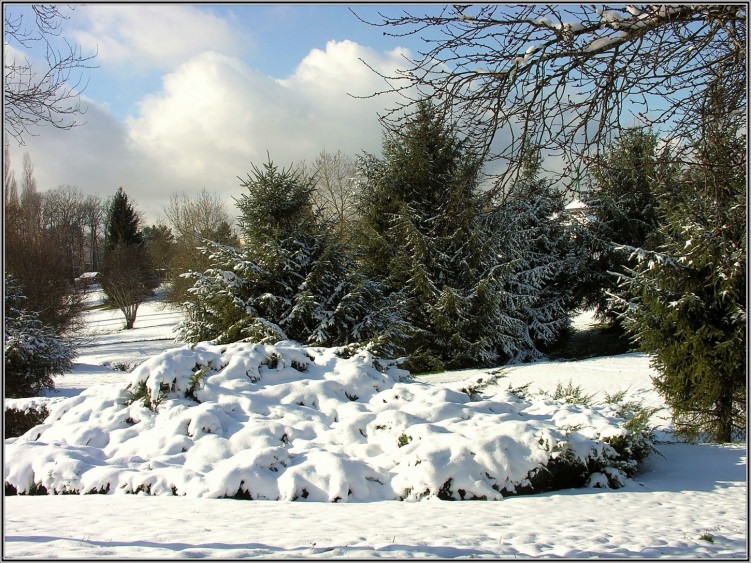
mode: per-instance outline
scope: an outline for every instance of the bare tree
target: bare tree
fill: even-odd
[[[427,96],[461,124],[481,155],[497,166],[496,186],[501,189],[520,175],[524,155],[544,149],[543,153],[564,160],[563,174],[575,181],[572,164],[595,157],[611,142],[623,126],[650,125],[675,147],[691,137],[698,138],[697,124],[691,111],[701,105],[704,90],[718,82],[725,83],[740,102],[745,116],[746,52],[746,4],[718,5],[619,5],[614,7],[589,5],[448,5],[432,15],[403,15],[372,23],[395,31],[384,31],[388,36],[419,35],[426,41],[427,49],[408,61],[406,69],[384,78],[389,86],[383,91],[402,94],[402,101],[382,116],[384,123],[395,128],[414,110],[416,101]]]
[[[195,243],[203,238],[210,238],[214,236],[219,225],[223,222],[230,223],[231,219],[227,211],[225,203],[216,192],[210,192],[204,189],[199,193],[192,196],[186,193],[176,193],[171,195],[169,204],[163,209],[178,241]]]
[[[125,317],[125,329],[133,329],[138,308],[145,299],[152,294],[153,283],[151,277],[151,270],[148,255],[144,247],[140,245],[118,245],[106,253],[102,265],[102,286],[111,302],[118,307]]]
[[[42,211],[45,227],[58,245],[61,251],[65,254],[69,267],[69,273],[72,280],[83,272],[86,256],[85,247],[86,241],[85,230],[86,226],[85,207],[86,197],[74,186],[61,186],[56,189],[48,191],[43,194],[43,204]]]
[[[27,153],[24,158],[20,197],[6,193],[4,232],[5,270],[19,281],[27,298],[26,302],[29,309],[38,313],[41,321],[59,333],[75,329],[80,319],[80,314],[83,305],[81,296],[73,291],[73,279],[68,258],[58,239],[53,234],[46,223],[44,213],[44,195],[37,192],[32,163]],[[8,169],[5,177],[13,177],[12,171]]]
[[[170,224],[175,239],[174,252],[170,265],[171,270],[168,275],[170,285],[167,297],[170,302],[180,304],[190,299],[188,289],[194,284],[191,280],[180,275],[191,270],[202,271],[209,267],[208,257],[199,250],[206,239],[236,247],[239,243],[236,233],[231,225],[231,219],[224,202],[218,194],[204,189],[198,194],[176,193],[171,195],[169,203],[163,210]]]
[[[85,265],[89,271],[97,271],[99,266],[100,256],[100,238],[104,227],[105,207],[101,200],[98,196],[88,195],[84,203],[84,216],[89,235],[87,244],[89,255]]]
[[[67,129],[80,125],[78,118],[85,110],[81,107],[80,94],[85,88],[82,72],[93,67],[91,61],[95,55],[85,56],[78,46],[71,45],[66,39],[60,37],[63,23],[74,8],[54,5],[31,5],[34,23],[28,26],[29,17],[10,6],[4,7],[4,31],[6,47],[29,49],[36,44],[43,44],[45,62],[40,64],[33,63],[26,57],[22,59],[14,53],[4,53],[4,131],[14,137],[20,145],[24,145],[24,136],[32,133],[33,127],[41,125],[51,125],[56,128]]]
[[[351,225],[356,215],[356,202],[358,190],[358,174],[355,160],[339,151],[335,153],[329,153],[323,150],[311,165],[304,164],[300,166],[304,175],[313,177],[314,185],[313,199],[322,211],[325,219],[333,223],[339,240],[345,241],[349,238]]]

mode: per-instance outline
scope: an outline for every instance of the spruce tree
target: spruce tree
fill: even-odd
[[[681,190],[666,189],[660,207],[665,222],[660,230],[665,241],[658,250],[632,249],[638,261],[626,281],[627,299],[622,299],[625,325],[637,339],[642,349],[655,355],[653,362],[659,373],[654,383],[672,409],[677,430],[688,437],[705,436],[721,442],[744,438],[746,423],[746,182],[745,124],[741,122],[746,95],[733,97],[722,87],[708,89],[704,110],[701,115],[703,135],[695,145],[696,162],[685,169],[680,184]]]
[[[143,235],[139,228],[139,217],[121,186],[117,191],[110,204],[107,215],[105,251],[101,266],[102,287],[109,301],[120,309],[125,317],[125,329],[133,329],[139,305],[151,294],[159,282],[144,244]]]
[[[105,252],[119,246],[126,246],[139,245],[143,243],[143,238],[139,228],[139,219],[133,205],[129,202],[128,197],[121,186],[113,198],[108,209],[106,234],[105,239]]]
[[[428,102],[424,102],[403,130],[384,135],[382,161],[368,155],[360,160],[361,173],[366,180],[360,195],[360,241],[365,275],[382,281],[392,298],[403,304],[408,337],[402,344],[408,354],[407,367],[417,371],[491,364],[499,360],[499,323],[503,317],[504,274],[508,268],[498,264],[495,255],[495,234],[483,218],[478,186],[481,160],[467,150],[452,125]]]
[[[38,395],[41,391],[54,388],[54,375],[63,373],[71,369],[75,351],[72,342],[57,331],[43,324],[38,313],[27,309],[26,298],[20,285],[16,279],[6,273],[4,292],[4,397],[26,397]]]
[[[187,318],[179,327],[181,338],[191,342],[209,340],[219,343],[240,341],[269,342],[290,339],[308,344],[334,346],[373,341],[384,354],[390,352],[391,334],[400,330],[401,323],[394,304],[385,299],[380,286],[359,274],[354,258],[336,238],[335,230],[316,213],[312,204],[312,182],[293,168],[280,169],[269,160],[262,168],[254,167],[243,184],[247,191],[237,200],[245,247],[237,248],[205,241],[211,267],[203,272],[192,272],[188,274],[195,282],[191,291],[196,300],[187,304]]]
[[[659,222],[656,186],[659,177],[668,177],[665,170],[661,170],[657,160],[657,136],[648,130],[634,128],[625,130],[621,136],[591,169],[594,180],[594,188],[583,196],[594,219],[589,225],[589,240],[591,259],[585,276],[588,287],[583,291],[585,306],[594,307],[599,317],[614,322],[618,312],[613,310],[609,295],[618,293],[618,275],[624,273],[624,267],[635,265],[630,259],[628,250],[622,247],[656,248]]]
[[[520,178],[495,211],[497,228],[502,234],[498,242],[498,255],[503,256],[510,266],[507,282],[507,291],[516,298],[516,305],[508,311],[524,322],[529,338],[521,357],[532,358],[540,355],[539,350],[554,344],[570,325],[569,312],[576,303],[576,279],[582,269],[583,255],[575,245],[575,231],[564,220],[564,195],[549,182],[539,178],[540,158],[529,156]]]

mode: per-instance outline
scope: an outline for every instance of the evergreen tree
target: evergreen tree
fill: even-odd
[[[383,281],[391,297],[403,304],[408,338],[403,344],[409,355],[407,366],[414,371],[492,364],[502,357],[515,357],[524,344],[526,324],[512,313],[518,305],[505,286],[513,266],[498,259],[497,252],[500,234],[493,219],[483,214],[477,187],[481,161],[465,149],[455,130],[429,102],[423,102],[405,128],[384,138],[382,162],[368,155],[360,159],[361,173],[366,180],[360,195],[360,238],[365,276]]]
[[[109,301],[119,308],[125,317],[125,329],[133,329],[139,305],[151,294],[159,282],[144,243],[143,235],[139,228],[139,218],[123,189],[119,188],[109,206],[107,215],[105,251],[101,266],[102,287]]]
[[[501,234],[497,255],[504,256],[511,266],[507,281],[507,293],[516,296],[516,304],[507,310],[524,322],[529,338],[525,346],[524,358],[532,358],[540,355],[538,350],[556,342],[568,327],[570,321],[568,311],[575,306],[576,280],[582,268],[583,257],[581,250],[576,248],[573,227],[563,221],[564,195],[549,182],[539,178],[539,158],[528,157],[521,177],[496,211],[496,228]]]
[[[143,243],[143,236],[139,229],[139,218],[122,187],[120,187],[117,191],[110,204],[106,221],[105,252],[119,246],[126,246],[139,245]]]
[[[179,327],[180,337],[191,342],[207,340],[223,343],[245,340],[260,342],[272,342],[289,339],[315,345],[341,345],[372,340],[383,351],[387,351],[391,332],[399,330],[400,322],[392,304],[387,303],[379,285],[359,275],[354,259],[336,239],[334,228],[313,211],[311,180],[291,168],[281,170],[270,161],[260,169],[254,166],[243,185],[248,191],[237,200],[241,213],[240,224],[246,244],[242,249],[205,241],[211,267],[203,272],[192,272],[194,301],[187,304],[187,318]]]
[[[4,397],[26,397],[38,395],[41,391],[54,388],[53,374],[61,374],[71,369],[74,350],[72,343],[41,322],[38,313],[26,309],[26,298],[19,283],[13,277],[5,274],[4,322]]]
[[[621,299],[625,324],[644,350],[654,354],[653,362],[659,373],[654,383],[672,409],[678,431],[689,437],[706,436],[721,442],[744,438],[746,418],[746,166],[744,122],[745,93],[734,96],[722,87],[708,89],[702,115],[703,135],[695,145],[696,163],[685,170],[681,182],[681,190],[666,189],[660,208],[665,220],[661,231],[664,241],[658,251],[631,249],[638,262],[626,281],[628,303]]]
[[[624,273],[624,267],[633,266],[634,262],[629,260],[629,251],[623,247],[656,249],[659,220],[656,187],[659,176],[668,177],[666,169],[661,171],[657,159],[657,138],[651,131],[640,129],[626,129],[618,140],[592,169],[594,180],[593,190],[584,195],[584,200],[595,220],[590,223],[588,242],[591,246],[591,260],[585,276],[587,287],[584,291],[584,306],[595,307],[599,317],[615,321],[618,312],[611,310],[612,303],[608,296],[618,292],[618,275]]]

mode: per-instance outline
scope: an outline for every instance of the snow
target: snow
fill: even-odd
[[[154,357],[155,353],[180,345],[169,340],[178,315],[155,301],[142,305],[134,331],[119,331],[115,312],[98,310],[89,313],[91,339],[71,373],[57,378],[52,407],[62,417],[48,442],[26,442],[26,446],[58,450],[48,456],[17,456],[12,451],[18,440],[6,440],[6,473],[26,459],[71,482],[82,478],[78,471],[87,460],[96,462],[83,474],[93,484],[116,480],[136,489],[150,460],[153,491],[177,483],[196,494],[186,496],[104,495],[4,496],[4,556],[18,558],[301,558],[524,557],[747,558],[747,466],[745,445],[684,444],[673,442],[668,414],[652,386],[649,358],[639,353],[569,362],[539,362],[506,367],[498,372],[498,385],[488,387],[480,401],[458,391],[489,375],[487,370],[466,370],[419,377],[412,383],[403,381],[395,367],[379,372],[368,357],[336,358],[328,351],[288,343],[275,348],[281,359],[275,367],[260,364],[267,347],[240,355],[231,346],[182,348]],[[586,488],[507,498],[500,502],[438,500],[434,495],[417,503],[386,500],[385,490],[440,482],[453,469],[470,467],[460,434],[471,435],[478,446],[473,463],[492,463],[492,437],[512,436],[516,445],[523,443],[518,412],[539,418],[535,430],[555,438],[563,425],[586,422],[578,443],[590,446],[587,435],[613,430],[603,396],[624,390],[627,399],[660,409],[653,418],[660,439],[667,440],[620,489]],[[131,404],[129,415],[144,417],[135,427],[116,423],[117,399],[127,383],[144,382],[152,394],[177,365],[179,356],[186,365],[200,357],[214,368],[206,370],[200,405],[175,396],[162,399],[159,415]],[[241,475],[258,490],[275,491],[288,500],[305,485],[310,500],[331,500],[352,490],[350,502],[249,501],[209,498]],[[569,382],[594,396],[592,406],[560,405],[545,394]],[[487,411],[500,408],[517,428],[504,434],[487,423]],[[146,361],[130,374],[100,365]],[[529,397],[510,400],[506,390],[528,384]],[[510,456],[508,475],[524,472],[520,456]],[[260,376],[254,384],[233,376],[242,371]],[[369,479],[390,474],[394,474],[390,487]],[[304,373],[291,367],[291,359],[309,366]],[[169,456],[184,456],[184,463],[170,466]],[[432,462],[408,465],[404,461],[419,457]],[[593,476],[592,484],[605,484],[604,474]],[[574,326],[587,324],[587,316],[576,318]],[[343,391],[359,394],[357,401],[346,397]],[[184,376],[175,388],[191,384]],[[280,449],[280,431],[288,433]]]

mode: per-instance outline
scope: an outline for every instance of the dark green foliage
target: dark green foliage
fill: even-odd
[[[113,198],[108,209],[105,243],[105,252],[106,252],[118,246],[124,246],[139,245],[143,243],[143,237],[139,229],[139,220],[136,212],[123,189],[120,187]]]
[[[658,212],[657,191],[657,182],[666,183],[674,171],[669,167],[658,165],[657,138],[651,131],[640,129],[627,129],[603,157],[591,170],[594,178],[593,190],[584,195],[584,199],[594,220],[590,223],[587,243],[590,247],[591,259],[584,279],[587,287],[584,291],[584,306],[596,306],[597,313],[612,322],[618,313],[612,309],[608,294],[618,293],[618,274],[624,273],[624,267],[632,267],[635,262],[629,258],[630,253],[627,247],[655,249],[658,241],[658,226],[660,219]]]
[[[5,275],[5,297],[4,308],[5,314],[4,337],[4,397],[28,397],[38,395],[41,391],[54,388],[53,375],[63,373],[71,368],[74,351],[72,343],[64,338],[41,322],[37,313],[23,309],[25,299],[20,286],[14,278]]]
[[[482,228],[481,203],[477,190],[480,161],[464,149],[455,131],[430,103],[425,102],[403,130],[383,139],[383,162],[371,157],[360,158],[360,169],[366,180],[362,190],[359,205],[361,217],[359,232],[363,271],[367,277],[382,281],[390,295],[404,305],[408,336],[403,347],[414,357],[407,361],[420,371],[434,369],[443,363],[450,368],[491,363],[497,356],[491,333],[494,308],[487,305],[495,299],[499,280],[489,258],[492,254],[492,236]]]
[[[280,170],[270,159],[261,169],[252,164],[252,173],[240,184],[249,191],[236,200],[241,213],[239,223],[245,243],[252,248],[259,249],[268,243],[284,244],[301,236],[315,235],[319,230],[319,222],[313,209],[312,198],[314,187],[312,178],[304,177],[302,173],[289,168]]]
[[[629,273],[625,286],[629,293],[624,323],[644,350],[654,354],[654,364],[660,373],[653,381],[672,409],[678,431],[689,438],[704,437],[723,442],[745,437],[746,411],[746,182],[745,141],[741,135],[739,117],[731,111],[739,102],[722,89],[713,89],[706,93],[706,103],[702,116],[704,136],[695,144],[696,162],[684,170],[680,191],[667,190],[660,207],[665,220],[661,232],[664,242],[658,251],[634,250],[638,263]]]
[[[240,249],[207,241],[206,251],[211,267],[203,272],[193,272],[187,275],[195,281],[191,292],[195,299],[187,304],[187,318],[179,328],[181,337],[191,342],[207,340],[223,343],[245,340],[268,342],[290,339],[310,344],[331,346],[370,341],[373,347],[382,351],[391,350],[402,323],[392,312],[399,305],[386,299],[380,286],[360,274],[354,258],[336,238],[333,229],[313,211],[310,179],[291,169],[279,170],[271,161],[261,169],[255,167],[244,184],[249,192],[237,200],[242,213],[240,220],[246,246]]]
[[[22,435],[32,428],[44,422],[49,413],[46,407],[43,406],[38,409],[30,408],[26,410],[21,410],[7,407],[4,411],[4,438],[18,437]]]
[[[107,297],[107,301],[119,308],[125,317],[125,329],[133,329],[139,305],[148,297],[153,294],[153,289],[158,286],[159,281],[144,243],[143,235],[138,228],[139,220],[134,208],[122,188],[119,188],[108,209],[107,217],[105,253],[100,270],[102,287]]]
[[[576,303],[576,285],[583,266],[584,252],[577,244],[575,226],[563,221],[564,195],[548,182],[539,178],[539,160],[530,158],[522,176],[514,187],[514,191],[504,200],[495,213],[496,228],[501,234],[497,247],[499,255],[510,265],[505,289],[516,302],[515,310],[508,308],[510,314],[526,325],[530,344],[525,345],[531,357],[537,349],[548,348],[561,338],[569,324],[569,312]]]

